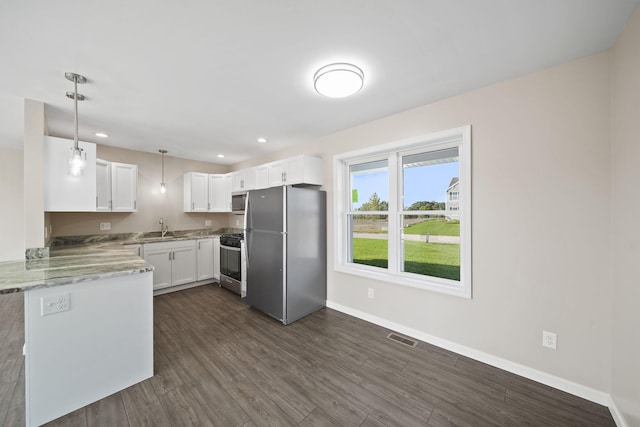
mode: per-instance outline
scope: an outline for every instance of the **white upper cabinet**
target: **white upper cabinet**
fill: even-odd
[[[275,162],[269,163],[269,186],[292,185],[304,184],[309,185],[323,185],[322,159],[315,157],[304,155],[299,156]]]
[[[79,146],[86,154],[86,167],[82,176],[74,177],[68,174],[68,161],[69,153],[74,144],[73,140],[44,136],[44,166],[45,170],[44,207],[45,211],[56,212],[83,212],[96,211],[96,145],[88,142],[79,142]]]
[[[97,159],[96,162],[96,211],[103,212],[137,212],[137,175],[138,169],[137,165],[113,162]]]
[[[255,168],[251,168],[238,171],[231,173],[232,179],[232,192],[245,192],[251,190],[255,188],[256,176],[256,172]]]
[[[101,212],[111,212],[111,169],[110,162],[100,159],[96,159],[96,211]]]
[[[231,212],[231,174],[208,174],[208,208],[209,212]]]
[[[208,195],[209,197],[208,182],[208,174],[204,173],[188,172],[184,176],[184,212],[208,212],[209,206]]]
[[[255,182],[254,189],[262,189],[270,187],[269,182],[269,164],[264,164],[254,168],[255,172]]]

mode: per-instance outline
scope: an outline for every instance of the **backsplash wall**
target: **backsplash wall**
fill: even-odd
[[[82,212],[70,213],[50,213],[51,236],[59,236],[160,231],[159,217],[163,217],[170,230],[184,230],[210,228],[215,229],[235,226],[238,216],[228,213],[183,213],[183,176],[185,172],[192,171],[207,173],[226,173],[230,169],[226,166],[178,158],[165,155],[165,181],[167,185],[167,193],[161,194],[159,190],[162,170],[160,154],[147,153],[101,145],[97,145],[97,157],[105,160],[138,165],[138,182],[137,201],[138,211],[131,213]],[[111,222],[111,231],[100,231],[100,223]],[[205,220],[212,220],[212,226],[205,226]]]

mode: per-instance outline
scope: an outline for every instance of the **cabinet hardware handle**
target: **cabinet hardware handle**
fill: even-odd
[[[192,211],[196,210],[195,209],[195,202],[192,202]]]
[[[208,205],[208,209],[210,212],[211,208],[211,204],[209,201]]]
[[[171,251],[170,253],[169,251],[168,256],[169,261],[171,261],[172,257],[171,259]]]
[[[134,210],[137,209],[137,200],[134,200]]]

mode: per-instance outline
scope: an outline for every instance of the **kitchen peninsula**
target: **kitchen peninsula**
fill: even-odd
[[[40,425],[153,376],[153,267],[117,243],[52,247],[48,258],[0,263],[0,294],[24,292],[26,417],[27,425]]]

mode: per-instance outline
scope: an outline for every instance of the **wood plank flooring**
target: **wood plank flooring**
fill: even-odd
[[[274,320],[242,304],[236,295],[212,285],[154,297],[155,375],[150,379],[51,422],[49,426],[352,426],[369,427],[394,426],[615,426],[607,408],[422,342],[411,348],[385,338],[390,331],[327,308],[285,327]],[[24,426],[24,372],[22,356],[22,297],[0,296],[0,339],[2,343],[0,383],[0,426]]]

